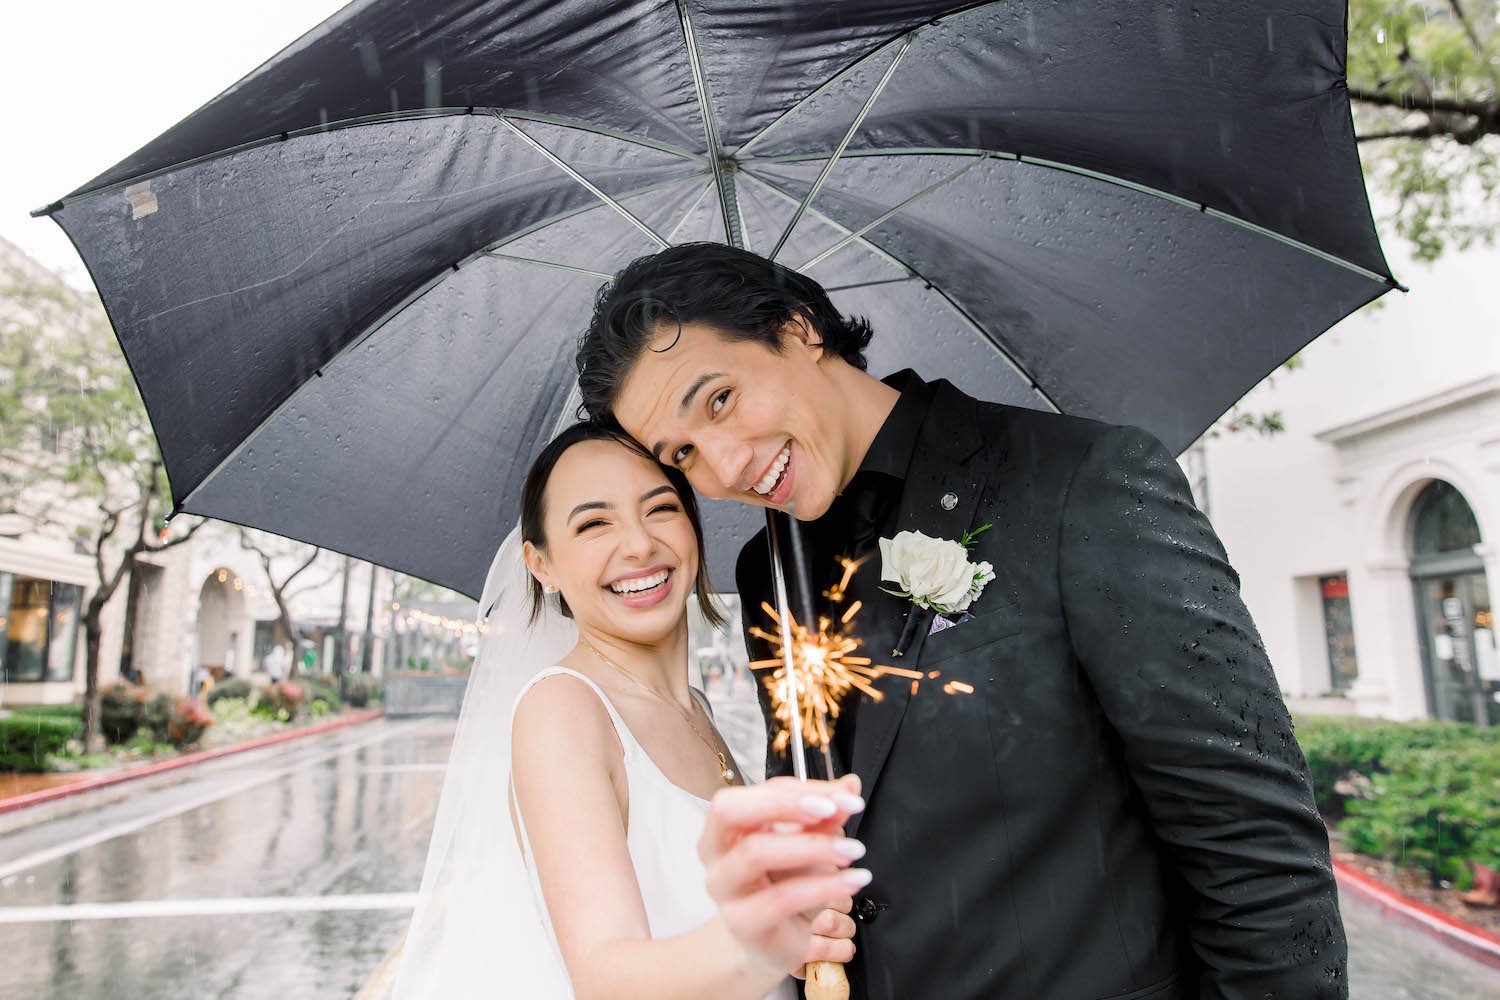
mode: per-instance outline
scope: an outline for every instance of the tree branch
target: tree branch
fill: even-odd
[[[1433,122],[1407,129],[1374,133],[1360,134],[1356,136],[1356,142],[1361,143],[1400,138],[1405,139],[1416,139],[1433,138],[1439,135],[1447,134],[1445,130],[1434,126]]]
[[[1482,57],[1486,55],[1484,45],[1458,0],[1449,0],[1449,6],[1465,33],[1476,52]]]
[[[1440,112],[1492,120],[1500,116],[1500,102],[1494,101],[1466,100],[1423,96],[1406,92],[1394,93],[1350,87],[1348,93],[1351,100],[1376,107],[1391,108],[1413,111]]]

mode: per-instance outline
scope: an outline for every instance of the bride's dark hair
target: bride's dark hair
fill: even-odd
[[[685,476],[678,470],[662,465],[642,446],[623,432],[586,420],[565,429],[543,448],[528,472],[522,493],[521,537],[541,549],[546,549],[544,518],[547,486],[553,470],[563,454],[575,445],[590,441],[614,442],[638,454],[659,467],[676,493],[691,524],[698,548],[698,566],[694,587],[703,616],[714,628],[723,628],[728,623],[710,579],[701,518],[695,495]],[[543,610],[546,594],[534,576],[529,578],[531,621],[535,622]],[[559,593],[560,610],[566,617],[572,618],[571,609]]]

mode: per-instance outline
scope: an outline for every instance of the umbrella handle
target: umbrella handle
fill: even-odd
[[[805,993],[807,1000],[849,1000],[850,990],[843,964],[827,961],[809,962],[806,967],[806,984]]]

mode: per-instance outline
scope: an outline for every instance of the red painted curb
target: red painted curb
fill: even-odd
[[[322,733],[369,721],[382,715],[383,709],[371,709],[303,728],[284,732],[234,745],[185,755],[167,760],[81,780],[77,782],[23,794],[0,800],[0,815],[39,805],[88,791],[275,744],[306,736]]]
[[[1388,912],[1404,924],[1456,949],[1482,963],[1500,970],[1500,936],[1431,908],[1407,896],[1346,863],[1334,861],[1335,874],[1343,886],[1352,890]]]

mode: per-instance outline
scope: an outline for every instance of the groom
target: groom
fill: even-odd
[[[836,614],[861,600],[856,629],[875,661],[920,670],[926,679],[883,678],[880,699],[847,699],[832,748],[842,767],[861,775],[869,806],[848,831],[864,841],[875,881],[855,902],[859,951],[849,970],[855,996],[876,1000],[1345,998],[1346,947],[1324,827],[1276,680],[1224,552],[1171,455],[1145,431],[984,402],[905,370],[882,381],[865,372],[869,325],[842,317],[813,280],[740,249],[701,244],[676,246],[630,264],[601,294],[577,358],[585,405],[594,417],[614,420],[705,495],[788,511],[803,519],[820,610]],[[939,616],[888,592],[879,540],[906,530],[956,542],[983,527],[968,559],[992,564],[996,575],[966,609]],[[772,593],[764,532],[742,551],[737,578],[749,626]],[[840,596],[838,557],[866,561]],[[750,639],[757,659],[771,651]]]

